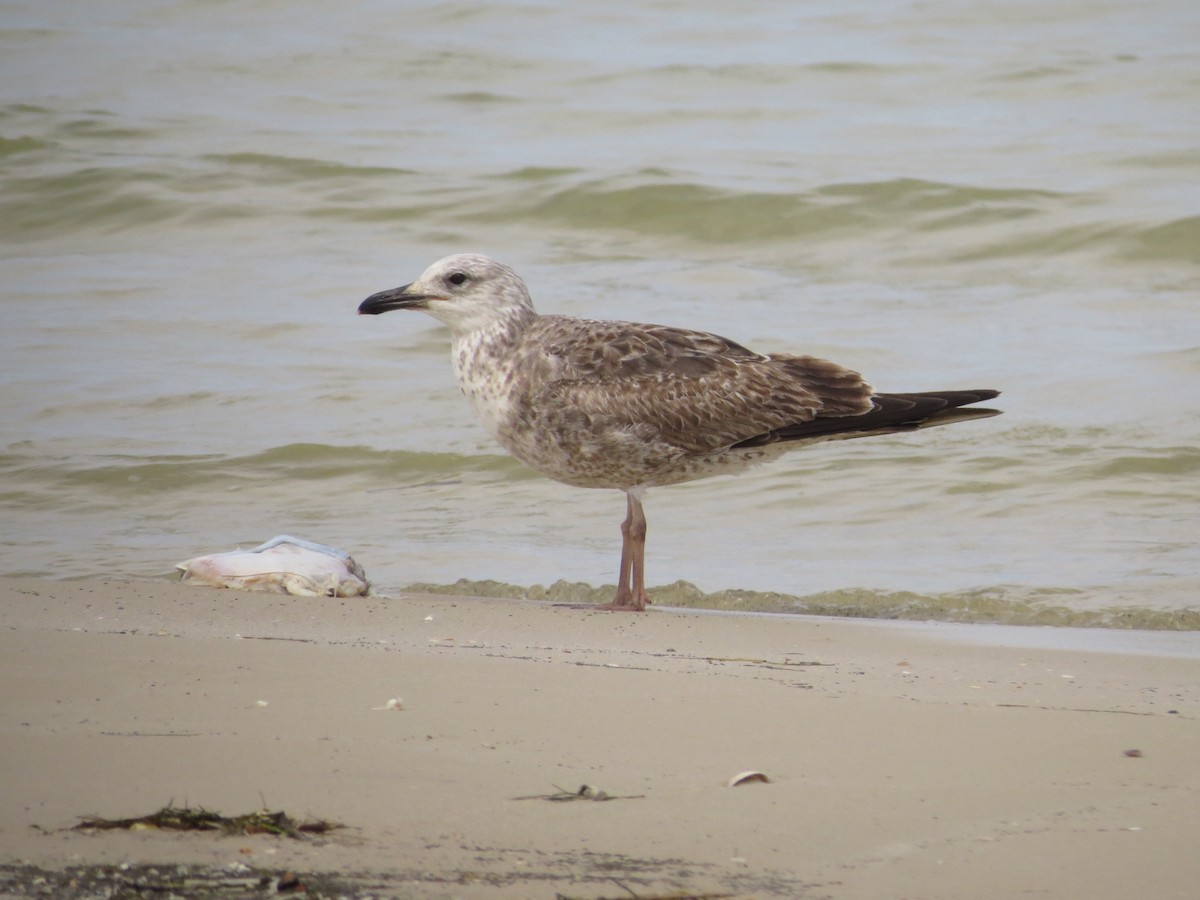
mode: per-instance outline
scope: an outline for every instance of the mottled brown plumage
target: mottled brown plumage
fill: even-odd
[[[762,355],[717,335],[664,326],[537,315],[524,284],[512,269],[486,257],[460,254],[436,262],[413,284],[372,295],[360,305],[359,313],[374,314],[405,307],[423,310],[451,328],[453,361],[460,385],[487,429],[514,456],[546,476],[576,486],[622,489],[628,496],[618,594],[609,609],[643,609],[646,603],[643,562],[645,522],[641,499],[648,488],[741,471],[803,444],[898,432],[995,415],[997,410],[961,407],[997,396],[994,390],[952,391],[909,394],[876,394],[858,373],[814,356]]]

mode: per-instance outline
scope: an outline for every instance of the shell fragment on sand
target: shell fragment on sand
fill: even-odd
[[[175,566],[181,573],[180,581],[244,590],[273,592],[304,596],[350,597],[366,595],[370,587],[362,568],[346,553],[336,548],[285,535],[280,535],[250,550],[239,550],[196,557]]]
[[[734,787],[751,783],[770,783],[770,780],[763,772],[755,770],[749,770],[738,774],[734,776],[727,782],[727,786]]]

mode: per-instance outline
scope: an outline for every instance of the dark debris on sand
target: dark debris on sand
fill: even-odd
[[[296,822],[283,811],[261,810],[231,818],[205,809],[177,808],[169,805],[153,813],[138,817],[119,819],[107,819],[97,816],[84,817],[72,830],[145,830],[212,831],[227,835],[270,834],[298,839],[325,834],[342,826],[322,820]]]
[[[126,863],[118,865],[81,865],[52,869],[20,864],[0,865],[0,898],[51,898],[57,900],[137,900],[144,898],[163,900],[228,900],[234,898],[281,897],[292,896],[319,899],[357,900],[381,896],[377,891],[382,885],[364,884],[362,878],[345,878],[335,873],[299,873],[255,868],[238,863],[221,866],[205,865],[147,865]]]

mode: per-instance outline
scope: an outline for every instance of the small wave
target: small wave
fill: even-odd
[[[518,222],[544,229],[548,222],[584,232],[613,232],[712,246],[731,246],[744,258],[764,247],[785,243],[793,256],[800,248],[839,248],[849,241],[876,240],[877,253],[890,254],[899,262],[968,263],[1087,254],[1118,261],[1173,261],[1188,264],[1200,263],[1200,216],[1161,223],[1128,220],[1105,211],[1103,198],[1034,188],[1001,188],[907,178],[824,184],[805,191],[744,190],[677,178],[671,171],[649,170],[565,185],[577,172],[548,170],[539,178],[521,178],[520,192],[481,192],[454,197],[426,213],[459,221]]]
[[[82,138],[121,141],[127,141],[144,139],[152,134],[154,130],[128,124],[111,113],[104,111],[96,111],[86,117],[72,119],[59,124],[51,131],[57,136],[73,139]]]
[[[255,153],[208,154],[202,159],[222,166],[253,170],[255,179],[260,180],[265,176],[269,182],[279,184],[292,184],[318,181],[325,182],[334,179],[386,178],[414,174],[411,170],[384,167],[356,166],[326,160]]]
[[[310,443],[294,443],[273,448],[260,453],[228,460],[225,466],[240,470],[284,473],[290,478],[326,479],[345,475],[364,476],[403,483],[407,479],[459,475],[466,472],[491,472],[502,476],[515,475],[523,471],[519,463],[503,454],[466,456],[450,453],[378,450],[363,446],[340,446]]]
[[[536,183],[542,183],[577,175],[583,170],[575,168],[539,166],[526,166],[518,169],[507,171],[491,177],[497,180]]]
[[[1128,259],[1140,261],[1174,261],[1200,265],[1200,215],[1180,219],[1164,224],[1135,231],[1124,242],[1123,255]]]
[[[0,476],[55,493],[55,489],[96,492],[105,495],[131,496],[153,492],[194,490],[209,487],[227,489],[232,485],[275,479],[324,481],[342,478],[364,479],[372,483],[402,486],[441,478],[455,478],[467,473],[489,473],[502,480],[532,477],[514,460],[502,455],[462,456],[457,454],[375,450],[367,447],[296,443],[238,457],[220,455],[108,456],[81,461],[39,457],[12,453],[0,455]],[[44,492],[27,492],[29,502],[48,500]],[[13,505],[15,495],[8,495],[8,504]]]
[[[550,220],[586,230],[613,229],[660,237],[670,236],[708,243],[754,242],[795,237],[851,227],[863,221],[852,210],[820,203],[798,195],[733,192],[698,184],[650,184],[633,187],[610,188],[599,182],[560,191],[524,210],[525,219]]]
[[[668,89],[673,83],[690,92],[695,91],[697,85],[707,82],[727,89],[730,84],[765,85],[791,85],[811,74],[842,77],[861,77],[881,79],[890,76],[915,72],[919,67],[851,60],[832,60],[822,62],[788,64],[768,63],[675,63],[645,67],[631,67],[582,78],[577,83],[582,86],[634,85],[637,90],[645,90],[645,83],[654,83],[659,90]]]
[[[661,606],[748,612],[798,614],[855,618],[966,623],[1182,631],[1200,630],[1200,610],[1157,610],[1126,607],[1094,610],[1074,609],[1062,603],[1085,593],[1081,590],[1068,589],[994,588],[934,594],[860,589],[847,589],[800,596],[771,592],[746,591],[731,589],[706,593],[690,582],[678,581],[672,584],[647,589],[652,603]],[[495,581],[462,579],[450,585],[413,584],[403,588],[405,592],[531,600],[562,603],[605,603],[611,600],[615,587],[560,581],[546,587],[539,585],[524,587]]]
[[[48,146],[46,142],[35,138],[26,136],[14,138],[8,138],[0,136],[0,158],[18,154],[31,152],[42,149]]]
[[[194,158],[124,157],[128,146],[145,143],[156,137],[155,129],[123,125],[108,114],[98,113],[52,124],[36,123],[34,136],[0,137],[0,159],[6,163],[0,200],[0,236],[23,242],[79,233],[115,233],[172,224],[210,223],[291,212],[299,216],[326,215],[348,210],[368,216],[379,211],[367,201],[378,195],[380,180],[404,178],[414,173],[403,168],[355,166],[329,160],[257,153],[205,154]],[[88,157],[90,164],[79,166],[80,148],[93,141],[114,148]],[[273,191],[273,200],[258,207],[246,203],[247,192]]]
[[[89,167],[63,173],[5,178],[4,198],[0,202],[0,235],[15,241],[38,239],[80,231],[117,231],[160,223],[185,214],[186,206],[160,196],[155,189],[167,178],[163,174],[119,168]]]
[[[1177,447],[1155,452],[1121,453],[1103,461],[1092,464],[1080,475],[1084,477],[1124,479],[1133,476],[1190,476],[1200,472],[1200,449],[1192,447]]]
[[[690,182],[662,183],[666,173],[642,173],[634,179],[654,177],[656,181],[622,186],[627,178],[596,181],[559,190],[524,207],[524,218],[556,220],[581,229],[617,229],[657,236],[673,236],[706,243],[761,242],[811,236],[833,236],[837,231],[853,228],[893,228],[935,230],[1023,218],[1036,214],[1047,204],[1063,202],[1067,196],[1041,190],[979,188],[904,178],[875,182],[830,184],[805,193],[744,192]],[[503,211],[504,218],[512,217],[512,209]]]
[[[448,94],[444,95],[444,99],[452,102],[480,106],[510,103],[518,102],[517,98],[509,96],[486,91],[468,91]]]

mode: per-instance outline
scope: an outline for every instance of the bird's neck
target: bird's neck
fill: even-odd
[[[455,373],[461,390],[486,430],[503,446],[508,447],[506,439],[513,408],[512,390],[519,353],[518,348],[523,329],[518,327],[477,330],[453,337],[452,356]]]
[[[513,315],[490,322],[485,326],[453,334],[452,349],[452,360],[459,385],[487,429],[499,439],[509,410],[509,394],[513,381],[512,374],[520,356],[520,349],[525,331],[536,318],[536,314],[531,312],[526,315]]]
[[[463,362],[472,357],[486,357],[494,361],[509,357],[521,341],[525,331],[537,315],[531,311],[516,309],[507,312],[502,316],[491,318],[485,322],[473,323],[473,327],[452,330],[452,341],[456,368],[460,369]]]

